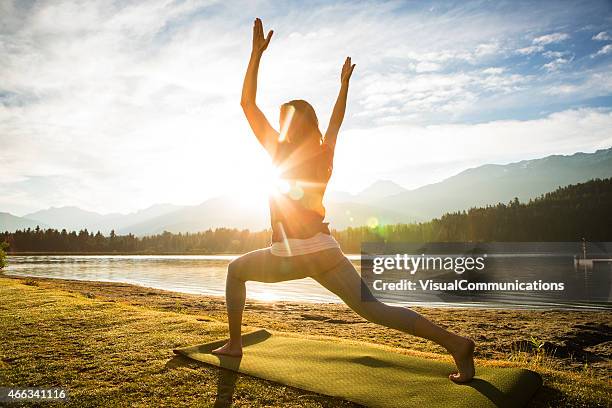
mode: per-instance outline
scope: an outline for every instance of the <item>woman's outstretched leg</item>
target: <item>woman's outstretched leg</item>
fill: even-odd
[[[387,305],[376,300],[368,301],[362,301],[361,294],[362,279],[349,260],[347,260],[333,270],[313,276],[319,283],[338,296],[352,309],[360,315],[371,322],[395,329],[416,336],[431,340],[444,347],[454,357],[458,372],[450,375],[450,379],[457,382],[466,382],[471,380],[475,373],[473,360],[474,342],[469,339],[450,332],[435,324],[416,312],[407,308]]]

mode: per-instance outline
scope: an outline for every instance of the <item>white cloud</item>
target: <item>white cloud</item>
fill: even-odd
[[[604,31],[602,31],[592,37],[592,40],[599,41],[605,41],[612,40],[612,36],[611,35]]]
[[[487,75],[499,75],[505,72],[507,70],[503,67],[490,67],[485,69],[481,72]]]
[[[537,37],[533,39],[533,44],[540,45],[546,45],[563,41],[570,38],[570,36],[566,33],[551,33],[553,34],[549,34]]]
[[[423,61],[416,64],[415,64],[414,68],[417,73],[438,71],[442,69],[442,65],[437,63],[427,61]]]
[[[558,43],[570,38],[569,34],[563,33],[554,33],[550,34],[544,35],[534,38],[532,41],[532,45],[520,48],[515,50],[516,53],[523,55],[529,55],[542,52],[545,50],[545,46],[551,44]],[[553,58],[552,53],[561,53],[557,52],[548,51],[543,54],[549,58]]]
[[[562,82],[549,85],[542,90],[543,94],[552,95],[557,97],[566,96],[572,100],[578,100],[608,95],[612,92],[612,76],[608,75],[609,67],[604,67],[598,71],[591,72],[583,76],[578,80],[571,83]]]
[[[480,57],[492,55],[496,54],[500,49],[500,45],[497,43],[482,43],[484,44],[480,44],[476,47],[475,52],[474,51],[475,56]]]
[[[440,113],[454,117],[477,108],[481,95],[491,93],[502,94],[516,91],[529,82],[532,77],[508,73],[502,68],[488,68],[481,71],[477,70],[469,72],[406,74],[402,73],[382,74],[378,73],[365,76],[362,81],[363,87],[358,98],[364,110],[358,115],[374,119],[378,123],[385,123],[401,121],[414,121],[417,113],[416,119],[430,115]]]
[[[560,85],[555,85],[548,88],[544,90],[544,93],[550,95],[568,95],[577,93],[581,87],[577,85],[569,84],[558,84]]]
[[[516,50],[517,53],[524,55],[530,55],[544,50],[544,47],[540,45],[532,45],[530,46],[524,47]]]
[[[564,56],[569,54],[569,52],[565,51],[546,51],[541,54],[547,58],[553,59],[560,58]]]
[[[543,65],[542,68],[543,68],[549,72],[554,72],[559,70],[563,67],[567,65],[573,59],[563,58],[558,58],[556,59]]]
[[[591,57],[601,56],[602,55],[606,55],[612,53],[612,44],[607,44],[609,45],[606,45],[596,52],[595,54],[591,55]]]

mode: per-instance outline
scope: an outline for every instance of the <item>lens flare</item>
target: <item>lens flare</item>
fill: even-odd
[[[282,142],[286,140],[287,133],[289,128],[295,112],[295,108],[290,105],[283,105],[282,109],[281,116],[285,116],[282,121],[282,126],[280,130],[278,142]]]
[[[288,195],[292,200],[297,201],[301,199],[304,195],[304,191],[303,190],[298,184],[292,186],[288,194]]]
[[[291,187],[290,183],[286,180],[280,179],[280,178],[276,180],[274,193],[276,194],[280,194],[284,195],[289,193],[291,191]]]
[[[373,228],[375,228],[379,226],[379,220],[375,217],[371,217],[367,219],[367,223],[368,227]]]

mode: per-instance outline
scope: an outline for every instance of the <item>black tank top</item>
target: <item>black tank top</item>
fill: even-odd
[[[285,238],[304,239],[309,238],[320,232],[330,234],[328,223],[324,223],[325,209],[322,202],[325,191],[332,172],[333,160],[333,150],[325,143],[315,152],[308,154],[309,158],[298,154],[292,154],[295,150],[288,142],[282,142],[278,146],[274,162],[281,172],[280,177],[289,184],[286,188],[270,196],[270,211],[273,242],[282,242]]]

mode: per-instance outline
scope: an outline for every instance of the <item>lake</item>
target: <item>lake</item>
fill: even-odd
[[[238,256],[232,255],[94,255],[90,256],[72,255],[51,255],[37,256],[9,256],[5,273],[11,275],[80,280],[126,283],[159,289],[194,294],[224,296],[227,264]],[[272,284],[247,282],[247,296],[251,299],[271,301],[340,302],[338,298],[319,285],[312,279],[301,280]],[[358,267],[359,256],[352,258]]]
[[[224,296],[226,271],[227,265],[235,256],[225,255],[28,255],[8,257],[9,266],[4,270],[7,275],[125,283],[165,290],[194,294]],[[577,298],[564,301],[541,294],[529,295],[527,302],[524,293],[520,299],[511,294],[487,298],[481,297],[467,299],[436,295],[383,293],[378,297],[382,300],[391,303],[442,307],[447,306],[526,308],[603,309],[610,309],[610,300],[612,269],[611,265],[604,265],[602,270],[578,271],[555,268],[554,274],[560,276],[571,285],[572,290],[599,291],[598,303],[590,302]],[[341,300],[310,278],[300,280],[271,284],[247,282],[247,297],[255,300],[335,303]],[[542,276],[543,272],[523,264],[517,273],[515,268],[512,276],[528,279]],[[360,270],[360,255],[350,255],[349,259]]]

